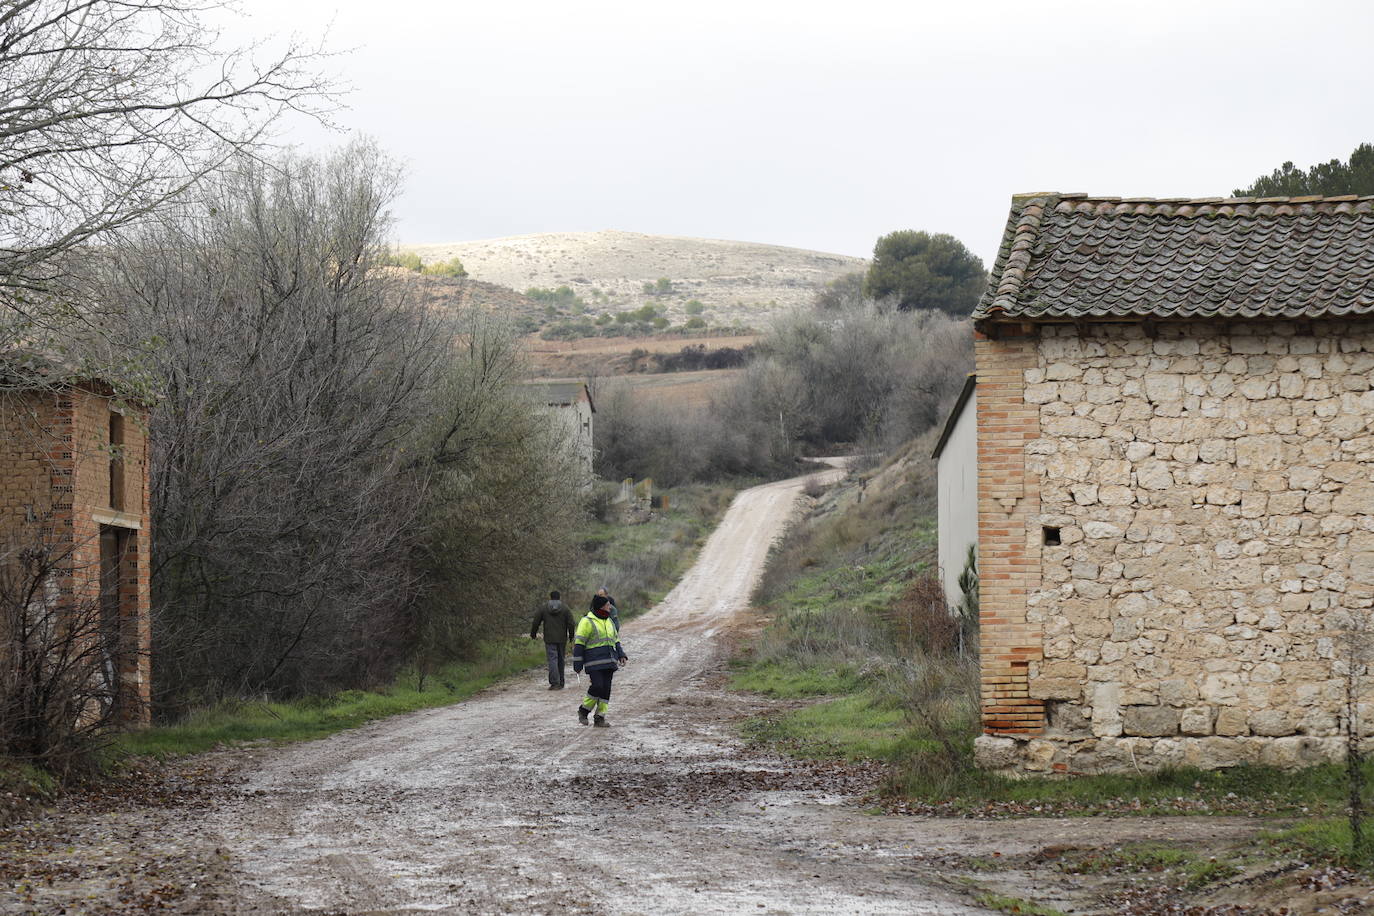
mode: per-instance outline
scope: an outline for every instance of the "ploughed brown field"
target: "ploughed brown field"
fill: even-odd
[[[596,379],[595,386],[604,390],[608,384],[630,385],[641,402],[677,407],[706,407],[743,369],[727,369],[678,372],[652,372],[643,370],[653,367],[648,354],[674,354],[689,346],[705,346],[708,351],[721,348],[740,349],[756,343],[759,335],[685,337],[666,335],[661,337],[589,338],[572,341],[548,341],[532,335],[525,339],[534,375],[548,381],[577,381]]]

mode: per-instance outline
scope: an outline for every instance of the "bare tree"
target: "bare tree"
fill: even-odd
[[[263,141],[271,125],[291,109],[324,115],[329,91],[312,68],[320,52],[295,42],[265,56],[260,47],[220,50],[217,33],[205,24],[211,13],[225,6],[217,0],[0,0],[0,344],[38,339],[90,306],[74,278],[82,272],[72,259],[78,249],[159,210],[201,178]]]
[[[0,548],[0,755],[32,763],[62,776],[89,763],[91,752],[103,741],[110,725],[120,717],[118,680],[125,653],[136,651],[104,618],[105,610],[99,594],[86,594],[58,588],[58,581],[89,572],[75,567],[75,544],[57,542],[42,519],[8,532],[10,537]]]
[[[291,693],[362,683],[387,676],[407,647],[406,621],[421,585],[409,559],[417,545],[425,480],[414,470],[413,429],[427,418],[449,342],[435,312],[413,306],[377,261],[389,224],[388,207],[398,188],[399,172],[371,143],[358,142],[324,160],[288,159],[270,166],[245,158],[180,201],[175,210],[129,238],[109,267],[108,296],[125,304],[125,344],[151,343],[144,351],[161,391],[152,415],[156,684],[161,700],[263,691]]]
[[[527,624],[530,601],[566,580],[576,553],[575,538],[585,511],[580,465],[560,425],[520,383],[529,373],[518,332],[510,321],[475,308],[455,314],[451,327],[456,344],[442,375],[431,417],[418,431],[428,488],[423,520],[425,535],[418,553],[425,591],[416,614],[417,655],[422,672],[468,652],[489,635],[514,633]]]
[[[414,301],[412,287],[381,263],[399,171],[374,145],[361,140],[324,159],[287,159],[269,166],[249,158],[185,196],[172,211],[126,239],[106,268],[108,294],[125,304],[123,344],[144,349],[159,395],[152,413],[155,697],[164,716],[183,704],[229,695],[312,693],[377,683],[417,657],[423,666],[443,663],[487,638],[569,565],[582,504],[571,450],[518,384],[526,375],[517,333],[488,313]]]

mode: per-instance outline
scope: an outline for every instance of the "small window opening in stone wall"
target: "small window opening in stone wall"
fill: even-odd
[[[120,512],[125,508],[124,439],[124,417],[119,413],[111,412],[109,418],[110,473],[109,504],[112,509]]]
[[[1060,528],[1056,527],[1045,526],[1043,529],[1043,544],[1046,546],[1057,546],[1061,545],[1061,533]]]

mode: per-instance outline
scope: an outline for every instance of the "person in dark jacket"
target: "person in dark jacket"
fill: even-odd
[[[592,612],[584,617],[577,627],[574,640],[573,659],[573,670],[579,673],[586,667],[590,682],[587,695],[578,707],[578,719],[581,724],[588,725],[588,714],[594,712],[594,726],[609,727],[606,715],[610,698],[612,678],[618,668],[626,665],[627,657],[620,644],[617,630],[610,618],[610,603],[606,597],[598,595],[592,601]]]
[[[595,609],[595,601],[598,596],[606,598],[609,606],[609,615],[618,633],[620,629],[620,620],[618,607],[613,598],[609,595],[608,588],[604,585],[597,590],[593,597],[589,612]]]
[[[530,638],[535,639],[539,630],[543,626],[548,669],[549,689],[554,691],[565,687],[565,645],[574,637],[575,629],[572,612],[561,600],[559,591],[552,591],[548,602],[542,605],[533,617]]]

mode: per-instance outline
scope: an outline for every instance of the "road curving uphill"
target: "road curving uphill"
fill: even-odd
[[[459,705],[386,720],[324,740],[262,753],[238,795],[217,807],[211,824],[238,875],[240,911],[387,913],[427,911],[537,913],[576,910],[618,913],[850,912],[935,914],[976,912],[901,875],[867,850],[865,818],[844,801],[832,769],[743,754],[732,727],[741,710],[718,687],[724,632],[745,609],[771,544],[786,525],[805,477],[742,491],[682,582],[653,611],[627,624],[622,635],[631,663],[616,679],[609,729],[581,728],[576,721],[577,683],[561,693],[544,690],[537,677],[501,686]]]

